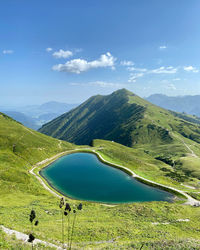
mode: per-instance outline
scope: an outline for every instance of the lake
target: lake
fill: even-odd
[[[64,195],[74,199],[105,203],[110,204],[153,201],[172,201],[174,196],[172,194],[162,190],[142,183],[120,170],[105,164],[101,162],[95,154],[89,153],[74,153],[62,157],[40,171],[40,173],[48,182],[53,188]]]

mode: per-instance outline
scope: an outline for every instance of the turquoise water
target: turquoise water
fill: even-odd
[[[60,158],[47,167],[41,170],[40,174],[49,182],[49,184],[61,193],[69,197],[80,200],[85,200],[99,202],[116,204],[117,203],[137,202],[152,201],[172,201],[173,195],[169,193],[153,187],[141,183],[132,177],[122,171],[104,164],[98,159],[96,155],[89,153],[74,153]]]

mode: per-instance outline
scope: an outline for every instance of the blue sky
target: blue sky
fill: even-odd
[[[124,87],[143,97],[155,93],[161,93],[169,95],[190,95],[200,94],[200,0],[168,0],[164,1],[158,0],[51,0],[0,0],[0,88],[1,94],[0,105],[18,105],[43,103],[52,100],[70,103],[80,103],[92,95],[101,94],[107,94]]]

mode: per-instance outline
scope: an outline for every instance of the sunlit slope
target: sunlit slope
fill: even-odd
[[[127,146],[131,147],[138,144],[153,144],[155,145],[172,143],[178,139],[172,135],[177,132],[180,136],[186,137],[200,143],[200,129],[199,125],[187,121],[178,117],[166,110],[154,105],[125,89],[121,89],[109,95],[105,96],[98,95],[90,98],[85,102],[76,108],[44,125],[39,131],[50,136],[78,144],[90,144],[93,139],[102,139],[114,141]]]
[[[92,142],[93,146],[97,147],[100,154],[107,160],[129,168],[139,175],[151,180],[167,185],[173,186],[181,188],[183,183],[196,187],[196,191],[200,190],[200,186],[199,182],[200,178],[200,159],[197,155],[193,156],[186,146],[180,142],[173,143],[165,145],[158,145],[154,147],[150,145],[146,144],[142,145],[138,145],[133,148],[128,147],[114,142],[102,140],[95,140]],[[192,146],[196,153],[198,153],[200,149],[200,145],[196,143]]]
[[[31,209],[34,209],[39,220],[39,226],[34,228],[34,237],[56,244],[62,247],[62,237],[61,216],[58,198],[53,196],[49,191],[45,190],[38,180],[28,172],[32,164],[61,151],[72,148],[74,145],[53,139],[26,128],[3,114],[0,114],[0,224],[23,233],[29,234],[31,231],[29,216]],[[199,246],[198,242],[199,236],[199,208],[181,205],[176,203],[156,202],[119,205],[115,207],[110,207],[95,203],[83,202],[83,210],[77,216],[76,230],[74,232],[73,246],[78,249],[84,247],[92,249],[101,248],[111,248],[113,243],[110,239],[117,239],[115,248],[128,249],[135,247],[139,249],[144,243],[148,247],[156,247],[171,244],[176,248],[187,249],[188,244],[195,249]],[[127,147],[111,141],[95,140],[94,145],[104,158],[117,164],[121,164],[133,170],[142,176],[160,183],[185,189],[174,177],[179,178],[179,174],[173,177],[167,175],[163,168],[168,169],[169,173],[173,172],[173,168],[161,161],[154,159],[155,151],[168,154],[178,152],[178,157],[182,154],[187,154],[187,148],[180,142],[168,144],[167,147],[162,145],[157,145],[153,147],[149,144],[143,145],[139,144],[132,148]],[[14,239],[10,239],[0,231],[0,249],[24,249],[30,247],[20,247]],[[72,206],[80,204],[80,201],[73,201],[66,198]],[[174,239],[180,240],[182,245],[173,241]],[[186,223],[178,220],[189,219]],[[160,223],[158,226],[151,223]]]
[[[0,113],[0,193],[10,193],[13,191],[22,190],[20,191],[26,192],[33,191],[32,184],[33,178],[30,178],[28,171],[34,163],[38,162],[51,156],[68,149],[73,148],[72,144],[65,142],[61,142],[55,139],[39,133],[33,130],[29,129],[2,113]]]

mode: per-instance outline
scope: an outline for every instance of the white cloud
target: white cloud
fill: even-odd
[[[70,51],[69,50],[65,51],[61,49],[60,50],[53,53],[53,56],[56,58],[67,58],[73,56],[73,53]]]
[[[99,81],[93,81],[95,82],[80,83],[70,83],[70,85],[75,86],[98,86],[103,88],[110,87],[124,87],[124,84],[116,83],[109,82]]]
[[[184,70],[188,72],[198,73],[199,71],[196,67],[190,66],[187,66],[183,67]]]
[[[133,82],[132,83],[136,82],[137,79],[144,76],[144,73],[131,73],[129,78],[128,81],[129,83]]]
[[[90,82],[89,85],[93,85],[103,87],[115,87],[120,85],[116,83],[115,83],[100,81],[96,81],[94,82]]]
[[[164,50],[167,49],[167,46],[163,45],[159,47],[160,50]]]
[[[3,50],[2,53],[5,54],[11,54],[15,52],[12,50]]]
[[[127,61],[126,60],[122,61],[119,63],[123,66],[133,66],[135,64],[131,61]]]
[[[174,78],[173,81],[180,81],[182,79],[178,78]]]
[[[173,74],[177,73],[177,71],[178,69],[171,66],[167,67],[162,67],[155,69],[154,69],[150,71],[149,72],[149,73],[158,74]]]
[[[145,68],[140,68],[130,67],[126,68],[131,72],[136,72],[134,73],[130,73],[129,77],[128,82],[136,82],[137,79],[142,77],[148,74],[173,74],[177,73],[178,70],[179,69],[171,66],[165,67],[164,66],[162,67],[150,70]]]
[[[145,68],[138,68],[132,67],[128,67],[127,70],[130,71],[144,72],[145,72],[149,71]]]
[[[99,59],[93,61],[89,61],[89,62],[83,59],[75,59],[68,61],[64,64],[62,64],[54,65],[52,68],[53,70],[61,72],[67,72],[72,73],[79,74],[82,72],[84,72],[94,68],[109,67],[110,67],[115,70],[114,65],[116,58],[115,58],[108,52],[105,54],[101,55]]]
[[[51,52],[53,49],[49,47],[47,48],[46,49],[47,52]]]

